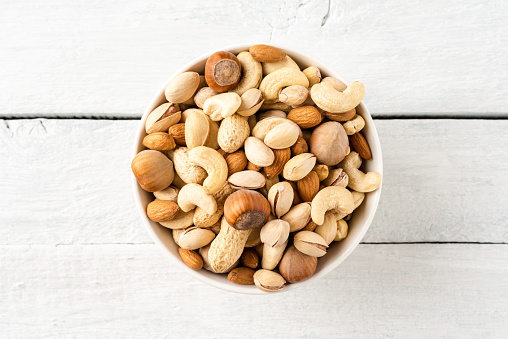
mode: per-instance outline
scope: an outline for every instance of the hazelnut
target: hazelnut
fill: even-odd
[[[241,74],[241,65],[235,55],[229,52],[223,51],[212,54],[207,61],[205,67],[205,78],[207,83],[210,88],[219,93],[228,91],[236,86],[240,80]]]
[[[270,205],[266,198],[259,192],[248,190],[239,190],[230,195],[225,201],[224,210],[224,216],[228,224],[239,230],[244,230],[257,228],[263,225],[266,221],[271,211]]]
[[[306,280],[311,277],[314,273],[316,269],[318,261],[316,257],[311,256],[304,254],[299,251],[292,244],[287,250],[284,255],[279,264],[279,270],[281,274],[285,280],[291,283],[295,283]]]
[[[148,192],[153,192],[162,190],[168,187],[172,182],[174,178],[174,170],[172,161],[159,151],[151,150],[144,150],[136,155],[132,161],[131,166],[132,171],[141,187]]]

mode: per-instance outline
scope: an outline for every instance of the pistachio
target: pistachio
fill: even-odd
[[[191,250],[198,249],[209,244],[215,237],[214,232],[210,230],[196,227],[190,227],[180,234],[178,241],[179,246],[184,249]]]
[[[254,164],[261,167],[270,166],[274,162],[275,158],[273,151],[267,146],[259,139],[254,137],[248,137],[245,141],[244,146],[247,159]]]
[[[290,209],[281,219],[288,222],[290,226],[290,232],[295,232],[300,230],[305,227],[310,220],[311,216],[311,203],[305,202],[297,205]]]
[[[204,107],[204,103],[208,98],[218,94],[219,93],[215,91],[209,87],[204,87],[199,90],[198,91],[194,97],[194,100],[197,106],[202,109]]]
[[[237,111],[238,114],[244,116],[250,116],[254,114],[258,111],[262,104],[264,100],[260,90],[256,88],[252,88],[245,92],[241,97],[241,104]]]
[[[273,247],[283,243],[288,239],[290,227],[289,223],[283,220],[279,219],[275,219],[268,222],[261,228],[260,237],[262,242],[267,245]]]
[[[264,143],[268,146],[273,149],[283,149],[288,148],[295,144],[299,136],[300,128],[299,130],[298,126],[291,122],[286,122],[276,126],[270,130],[267,134],[264,139]]]
[[[256,286],[261,290],[265,292],[276,292],[282,290],[284,287],[286,282],[284,278],[279,274],[275,272],[263,269],[257,271],[254,275],[254,282]]]
[[[180,209],[172,219],[167,221],[159,222],[159,224],[167,228],[175,230],[179,229],[183,229],[192,225],[195,212],[195,210],[192,210],[188,212],[184,212]]]
[[[283,173],[283,177],[288,180],[297,181],[305,177],[313,168],[316,162],[316,158],[314,154],[310,153],[302,153],[292,158],[288,161],[284,167]]]
[[[297,106],[302,104],[307,98],[309,92],[307,88],[303,86],[299,85],[292,85],[283,89],[279,94],[279,101],[287,104],[293,106]]]
[[[342,219],[336,221],[336,235],[334,239],[334,241],[340,241],[347,237],[348,231],[348,226],[347,222]]]
[[[331,170],[328,176],[324,181],[323,179],[323,185],[326,186],[336,186],[347,187],[349,180],[349,178],[347,174],[343,169],[339,168]]]
[[[166,132],[173,125],[179,122],[181,117],[180,109],[178,104],[170,103],[164,103],[153,110],[148,116],[145,123],[145,128],[147,135],[155,132]]]
[[[294,192],[292,187],[289,182],[285,181],[286,182],[280,182],[273,185],[268,192],[268,200],[272,208],[272,212],[275,216],[280,218],[289,211],[292,205],[294,197]]]
[[[264,175],[259,172],[254,171],[250,170],[243,171],[237,172],[229,176],[228,181],[234,189],[257,189],[265,186],[266,180]]]
[[[263,253],[261,263],[261,267],[264,269],[273,270],[279,263],[283,255],[285,250],[288,243],[288,239],[286,241],[275,246],[270,246],[266,244],[263,245]]]
[[[314,231],[316,233],[320,235],[325,241],[328,246],[335,238],[337,234],[337,222],[336,218],[334,214],[328,211],[325,215],[323,224],[316,227]]]
[[[153,193],[156,198],[160,200],[166,200],[170,201],[177,202],[177,197],[180,190],[180,189],[177,188],[172,186],[169,186],[169,187],[163,190],[154,192]]]
[[[190,72],[184,72],[174,77],[168,84],[165,89],[165,94],[166,98],[169,102],[176,103],[181,103],[191,98],[197,89],[200,83],[200,77],[198,73],[189,71]]]
[[[320,257],[325,255],[328,247],[325,240],[318,234],[313,232],[307,231],[300,231],[295,235],[294,240],[294,246],[301,252],[307,255],[315,257]]]
[[[280,110],[269,110],[258,114],[257,115],[258,121],[262,121],[261,120],[274,117],[282,118],[286,119],[287,115],[284,111]]]

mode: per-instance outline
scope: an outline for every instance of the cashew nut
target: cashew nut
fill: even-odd
[[[265,100],[277,100],[279,93],[283,87],[294,85],[300,85],[307,88],[309,86],[309,82],[307,78],[300,70],[288,67],[284,67],[271,73],[264,77],[261,83],[259,88],[261,91]]]
[[[347,174],[349,178],[348,187],[356,191],[361,192],[370,192],[376,190],[381,184],[381,175],[376,172],[371,172],[365,173],[359,170],[360,165],[361,167],[362,160],[357,152],[352,151],[349,155],[346,156],[339,166],[344,169]]]
[[[295,68],[293,69],[299,70],[301,70],[300,69],[296,62],[293,60],[288,56],[287,55],[284,59],[274,62],[269,62],[271,63],[264,62],[262,63],[263,75],[265,76],[278,70],[284,67]]]
[[[249,52],[243,51],[238,54],[237,57],[238,61],[240,62],[243,75],[240,81],[237,86],[229,91],[235,93],[241,96],[250,89],[257,88],[261,80],[262,76],[262,70],[261,63],[255,60]]]
[[[178,204],[183,212],[187,212],[192,210],[197,206],[203,209],[206,213],[211,214],[215,213],[217,209],[217,205],[216,201],[213,196],[206,193],[204,187],[200,185],[196,184],[186,184],[180,191],[178,198]]]
[[[197,146],[189,152],[189,159],[191,164],[199,166],[205,169],[209,176],[203,181],[203,186],[207,194],[213,194],[222,188],[227,179],[228,167],[224,157],[217,151],[211,148],[204,146]]]
[[[310,92],[312,100],[314,101],[317,106],[325,111],[332,113],[341,113],[349,111],[359,105],[363,98],[365,93],[364,85],[361,82],[355,81],[348,86],[342,93],[333,88],[332,84],[329,82],[323,82],[316,84],[312,87]]]
[[[342,124],[345,130],[347,135],[352,135],[362,130],[365,126],[365,121],[361,116],[356,114],[352,119]]]
[[[311,216],[313,221],[318,225],[322,225],[324,221],[324,215],[328,210],[335,209],[342,213],[351,213],[354,209],[354,200],[350,191],[340,186],[331,186],[323,189],[316,194],[312,201]]]
[[[208,98],[205,102],[203,107],[204,113],[210,116],[213,121],[219,121],[224,118],[233,115],[237,111],[241,104],[241,99],[239,95],[235,93],[230,92],[228,93],[222,93]]]

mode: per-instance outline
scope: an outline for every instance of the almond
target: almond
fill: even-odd
[[[259,263],[259,258],[256,252],[253,248],[245,248],[241,256],[240,261],[243,266],[253,269],[256,269]]]
[[[287,56],[285,52],[275,47],[267,45],[262,44],[258,44],[250,47],[249,51],[252,56],[256,61],[263,62],[275,62],[283,59]]]
[[[156,200],[149,203],[147,207],[147,216],[153,221],[158,222],[162,222],[170,220],[175,216],[179,209],[179,205],[174,202],[165,200]]]
[[[319,190],[319,186],[320,184],[318,175],[315,171],[311,171],[302,179],[297,182],[297,186],[300,198],[304,201],[308,202],[312,201],[312,200]]]
[[[144,137],[143,142],[142,142],[144,146],[150,149],[157,150],[170,150],[175,148],[175,142],[172,136],[167,133],[161,132],[157,132],[148,135]]]
[[[295,123],[302,128],[311,128],[316,126],[321,122],[322,118],[321,114],[316,107],[312,106],[303,106],[292,109],[287,116],[287,118]]]
[[[169,128],[168,133],[172,136],[175,141],[176,144],[180,146],[187,146],[185,139],[185,123],[181,123],[173,125]]]
[[[246,168],[248,170],[260,171],[261,167],[256,165],[249,161],[248,162]]]
[[[180,248],[178,250],[183,262],[190,268],[194,270],[200,270],[203,266],[203,260],[201,256],[196,252],[192,250],[187,250]]]
[[[364,136],[359,132],[358,132],[350,136],[349,137],[349,141],[351,145],[357,151],[361,158],[368,160],[372,160],[372,156],[370,148]]]
[[[236,284],[249,285],[253,285],[254,283],[254,275],[255,271],[253,269],[245,267],[240,267],[233,269],[228,275],[228,280]]]
[[[225,159],[228,166],[228,177],[235,173],[239,172],[244,170],[247,165],[247,159],[244,150],[240,150],[233,153],[227,154],[225,155]]]
[[[291,157],[291,151],[289,147],[284,149],[272,149],[275,157],[273,164],[269,166],[264,167],[264,171],[269,180],[279,175],[283,170],[286,163]]]
[[[308,145],[304,138],[300,137],[299,137],[296,142],[291,148],[292,157],[303,153],[307,153],[308,151]]]

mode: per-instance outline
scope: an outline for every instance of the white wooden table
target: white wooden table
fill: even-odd
[[[504,0],[428,1],[418,4],[400,0],[379,1],[126,1],[2,0],[0,9],[0,337],[211,337],[215,338],[264,337],[401,337],[507,338],[508,332],[508,122],[508,5]],[[237,43],[279,43],[317,56],[351,80],[361,80],[368,87],[365,101],[375,117],[382,143],[385,165],[384,190],[377,215],[362,244],[339,268],[314,285],[288,293],[255,297],[229,293],[203,285],[176,267],[150,239],[135,210],[130,183],[130,151],[139,116],[153,94],[178,66],[203,53]]]

